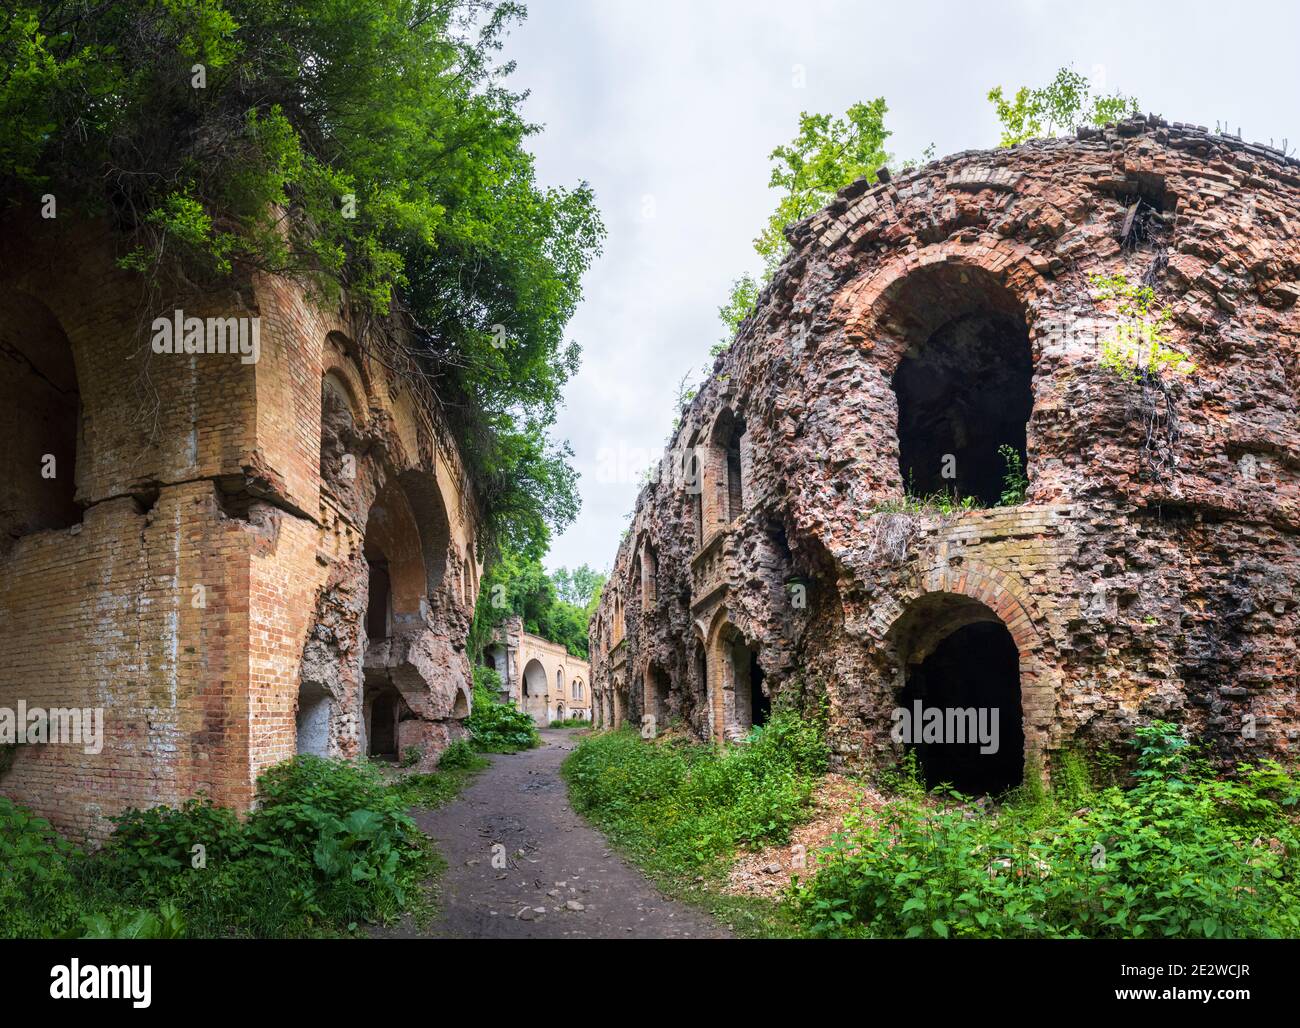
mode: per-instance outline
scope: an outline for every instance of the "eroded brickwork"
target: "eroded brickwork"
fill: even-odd
[[[226,292],[159,298],[114,265],[113,239],[100,226],[9,219],[0,238],[0,360],[5,372],[0,500],[0,707],[103,708],[106,723],[102,752],[85,754],[81,745],[31,743],[8,748],[0,769],[0,792],[38,811],[74,837],[103,837],[109,816],[129,805],[177,803],[203,789],[218,802],[246,809],[260,771],[299,752],[394,755],[418,746],[425,767],[461,732],[472,694],[464,642],[482,569],[478,554],[478,518],[457,451],[434,399],[352,326],[345,309],[328,310],[294,283],[259,275]],[[260,359],[218,353],[158,354],[151,349],[151,320],[179,308],[189,317],[260,318]]]
[[[1114,742],[1151,717],[1179,719],[1214,740],[1220,757],[1269,754],[1294,760],[1300,741],[1297,587],[1300,582],[1300,365],[1300,163],[1277,152],[1190,126],[1140,118],[1072,138],[952,156],[869,188],[858,181],[827,209],[789,230],[792,251],[683,417],[652,483],[644,487],[591,631],[596,718],[606,725],[654,711],[713,739],[741,735],[783,691],[826,692],[837,763],[871,765],[897,757],[890,716],[912,675],[955,633],[970,625],[1003,625],[1015,643],[1026,754],[1045,758],[1067,745]],[[1168,389],[1124,379],[1100,359],[1123,316],[1092,280],[1099,273],[1151,284],[1171,314],[1168,344],[1197,362],[1193,374],[1166,373]],[[904,465],[915,493],[930,492],[948,457],[973,508],[944,513],[906,508]],[[1024,501],[999,505],[997,443],[1023,453],[1029,483]],[[1022,359],[1029,392],[1017,394],[1013,371]]]

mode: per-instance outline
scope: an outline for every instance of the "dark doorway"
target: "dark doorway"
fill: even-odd
[[[375,699],[372,706],[369,754],[373,757],[396,760],[397,755],[397,706],[396,697],[390,693],[380,693]]]
[[[387,562],[380,557],[370,560],[369,571],[368,602],[366,616],[366,632],[368,639],[372,641],[389,638],[391,595],[391,584]]]
[[[1002,623],[983,621],[961,627],[943,639],[923,661],[910,667],[899,705],[912,716],[913,734],[908,746],[916,752],[928,788],[947,782],[963,793],[974,795],[997,795],[1022,783],[1024,740],[1019,675],[1019,654],[1010,633]],[[924,729],[914,716],[915,701],[921,701],[923,711],[936,708],[946,715],[942,740],[925,741],[919,733]],[[990,714],[996,709],[996,752],[982,753],[977,730],[995,727]],[[974,716],[961,719],[965,742],[952,730],[958,720],[947,712],[974,711]]]
[[[974,498],[981,507],[998,506],[1004,491],[1008,464],[999,447],[1011,447],[1023,469],[1026,465],[1026,427],[1032,408],[1031,374],[1032,367],[1028,333],[1022,321],[1006,313],[989,311],[967,314],[952,320],[935,330],[924,343],[909,350],[892,377],[898,404],[900,471],[905,491],[917,497],[940,493]]]
[[[767,723],[771,712],[771,701],[763,689],[764,676],[756,653],[750,652],[750,707],[753,727],[761,726]]]

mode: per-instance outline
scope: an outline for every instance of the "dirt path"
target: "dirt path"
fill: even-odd
[[[449,865],[441,883],[441,912],[428,934],[461,938],[648,938],[725,937],[728,933],[700,910],[665,898],[644,876],[613,853],[602,836],[579,817],[571,807],[558,768],[576,742],[576,730],[542,730],[542,747],[519,754],[493,756],[491,766],[476,777],[456,800],[441,809],[417,814],[418,825],[433,838]],[[503,845],[509,866],[493,868],[493,843]]]

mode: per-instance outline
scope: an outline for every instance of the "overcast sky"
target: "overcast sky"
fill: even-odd
[[[609,232],[603,254],[585,278],[585,298],[568,331],[583,347],[582,371],[570,382],[556,432],[573,444],[583,509],[574,527],[554,541],[546,566],[609,568],[636,497],[640,468],[661,452],[673,421],[676,386],[684,371],[699,379],[710,347],[721,335],[717,312],[735,276],[760,266],[750,244],[776,203],[767,183],[771,149],[794,136],[800,111],[842,114],[852,103],[883,95],[889,104],[890,150],[899,158],[916,157],[932,142],[938,155],[995,145],[1000,131],[985,96],[991,86],[1044,85],[1066,64],[1173,121],[1240,127],[1248,140],[1300,143],[1300,6],[1293,3],[1104,3],[858,2],[822,0],[528,0],[529,18],[511,31],[505,54],[519,63],[512,84],[532,91],[525,114],[546,128],[533,142],[541,182],[551,186],[591,182]]]

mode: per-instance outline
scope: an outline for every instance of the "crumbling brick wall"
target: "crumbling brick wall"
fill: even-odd
[[[115,240],[100,223],[29,220],[11,213],[0,236],[0,361],[5,367],[4,417],[15,441],[0,456],[0,708],[98,708],[104,713],[103,749],[37,742],[10,748],[0,770],[0,792],[35,809],[73,837],[103,837],[109,816],[130,805],[179,802],[201,790],[240,810],[251,804],[258,773],[300,750],[350,757],[365,752],[375,696],[384,694],[397,748],[418,747],[425,767],[462,731],[472,692],[464,643],[482,569],[478,553],[479,515],[456,449],[435,400],[393,362],[401,333],[361,338],[345,307],[330,309],[293,282],[257,274],[232,289],[161,295],[114,266]],[[150,323],[177,310],[190,317],[260,318],[260,353],[255,363],[236,353],[155,353]],[[368,545],[390,565],[393,586],[386,638],[368,638]],[[319,704],[319,719],[303,725],[310,704]],[[341,395],[352,405],[345,418],[337,405]]]
[[[704,738],[744,734],[737,653],[754,653],[754,685],[768,701],[795,692],[826,693],[837,764],[869,766],[897,758],[890,717],[910,672],[948,634],[974,622],[1003,624],[1015,643],[1027,760],[1076,744],[1114,744],[1148,718],[1174,718],[1212,739],[1219,757],[1295,756],[1300,740],[1297,586],[1300,581],[1300,365],[1300,163],[1273,149],[1150,117],[993,152],[959,153],[870,187],[857,181],[827,209],[789,229],[791,252],[682,418],[619,550],[591,635],[597,718],[609,725],[619,689],[636,723],[654,701],[649,668],[669,678],[668,712]],[[906,504],[900,433],[900,368],[945,346],[972,345],[1010,324],[1027,350],[1031,405],[1021,438],[1029,486],[1023,501],[938,511]],[[1171,313],[1167,344],[1195,360],[1195,372],[1128,381],[1100,359],[1123,321],[1116,303],[1095,286],[1096,274],[1150,284]],[[957,456],[1017,398],[948,378],[966,413],[941,396],[920,397],[930,423],[947,418]],[[658,563],[655,599],[645,603],[639,555],[652,547]],[[921,393],[949,372],[930,364],[915,380]],[[739,451],[739,511],[726,453]]]

